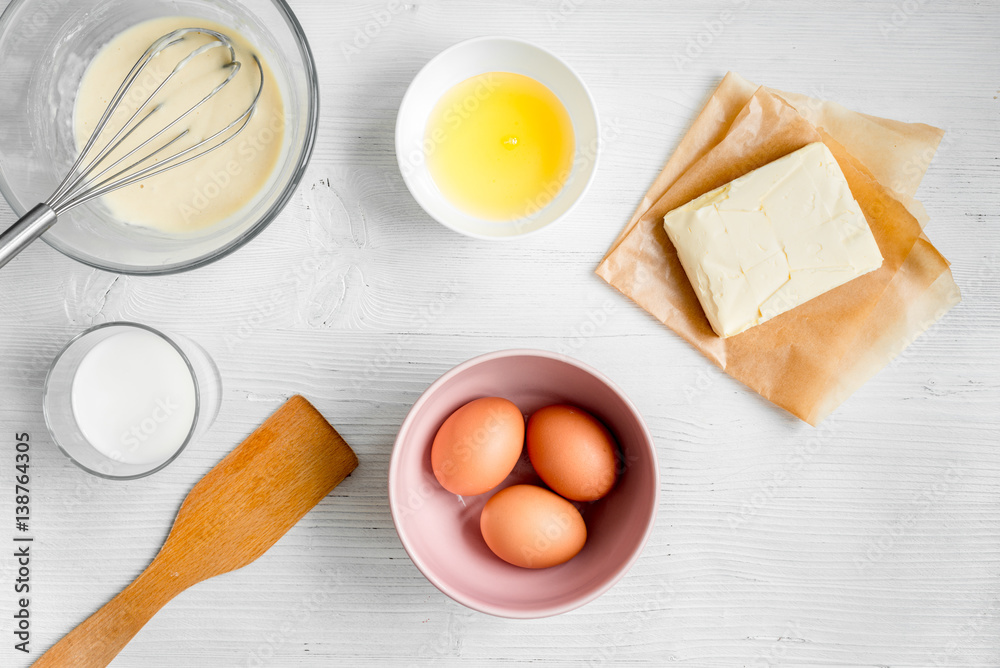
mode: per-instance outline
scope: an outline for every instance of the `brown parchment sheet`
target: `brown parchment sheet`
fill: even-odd
[[[731,73],[720,84],[598,268],[596,273],[691,343],[727,373],[805,421],[816,424],[959,300],[947,263],[923,235],[924,209],[912,198],[942,136],[941,131],[922,124],[907,124],[858,114],[832,103],[761,88]],[[677,206],[817,139],[826,142],[837,159],[873,231],[884,258],[883,267],[733,338],[721,339],[711,329],[662,226],[662,216]],[[874,168],[854,154],[866,155]]]

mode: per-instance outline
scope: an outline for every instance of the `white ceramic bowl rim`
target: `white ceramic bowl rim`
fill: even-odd
[[[427,214],[446,227],[466,236],[484,240],[515,240],[530,236],[549,228],[566,218],[586,196],[597,172],[600,154],[600,122],[596,103],[590,90],[578,73],[562,58],[545,48],[523,39],[496,35],[487,35],[461,41],[441,51],[424,65],[411,82],[401,101],[395,127],[395,148],[397,160],[404,182],[414,198]],[[493,235],[480,233],[462,226],[443,216],[436,215],[429,208],[430,203],[417,185],[405,163],[405,157],[411,149],[403,144],[404,124],[410,121],[405,112],[418,94],[422,81],[428,71],[457,51],[473,45],[492,41],[519,45],[540,51],[560,65],[576,83],[585,95],[595,128],[596,147],[588,160],[589,173],[580,191],[558,216],[546,223],[535,228],[504,235]],[[451,218],[477,220],[472,216],[455,209]],[[541,214],[553,206],[554,202],[541,209]],[[495,223],[502,226],[507,223]]]

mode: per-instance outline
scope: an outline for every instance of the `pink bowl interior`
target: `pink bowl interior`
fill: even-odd
[[[413,406],[396,439],[389,472],[389,498],[396,529],[412,561],[433,584],[460,603],[484,612],[507,617],[534,618],[566,612],[597,597],[623,576],[639,554],[653,525],[658,501],[658,474],[655,449],[641,418],[624,394],[594,371],[566,357],[541,351],[506,351],[475,358],[445,374],[428,389]],[[578,504],[588,528],[588,540],[581,553],[566,563],[552,568],[533,570],[511,566],[494,555],[483,539],[478,524],[484,503],[499,489],[522,482],[540,483],[524,453],[511,475],[496,489],[475,497],[459,497],[440,487],[431,470],[430,448],[437,429],[452,412],[470,400],[495,395],[513,401],[526,415],[552,403],[569,403],[589,411],[609,427],[622,449],[622,466],[617,484],[607,497],[589,504]]]

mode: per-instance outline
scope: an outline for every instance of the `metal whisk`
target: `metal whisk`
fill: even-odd
[[[88,201],[191,162],[227,144],[240,134],[249,122],[257,106],[263,87],[263,72],[259,59],[253,55],[261,81],[253,99],[244,112],[228,125],[205,139],[151,164],[147,164],[189,133],[189,129],[176,128],[182,121],[206,103],[234,79],[241,68],[232,41],[224,34],[206,28],[183,28],[169,33],[154,41],[134,65],[118,89],[78,157],[56,190],[44,203],[38,204],[0,235],[0,268],[53,225],[63,213]],[[162,104],[151,104],[154,98],[181,69],[206,52],[216,48],[226,48],[229,53],[229,62],[222,67],[228,71],[226,78],[199,101],[135,147],[106,164],[107,159],[145,122],[161,109]],[[100,136],[140,76],[152,60],[166,49],[181,43],[192,33],[208,34],[213,40],[195,47],[181,60],[135,111],[124,125],[100,149],[96,148]],[[156,148],[150,145],[176,129],[178,133]]]

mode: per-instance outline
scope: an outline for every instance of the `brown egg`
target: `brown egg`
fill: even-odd
[[[527,484],[505,488],[493,496],[486,504],[481,515],[480,526],[483,537],[490,549],[505,562],[524,568],[545,568],[564,563],[580,552],[586,542],[587,530],[583,518],[572,504],[547,489]]]
[[[503,398],[489,397],[475,400],[462,406],[446,419],[437,432],[431,447],[432,468],[435,476],[444,488],[455,494],[469,496],[485,493],[503,481],[515,466],[522,451],[524,440],[524,417],[515,404]]]
[[[546,484],[558,494],[575,501],[594,501],[606,495],[614,486],[617,475],[617,447],[613,436],[602,423],[586,411],[569,405],[553,405],[541,409],[532,414],[527,424],[527,451],[534,469]]]

